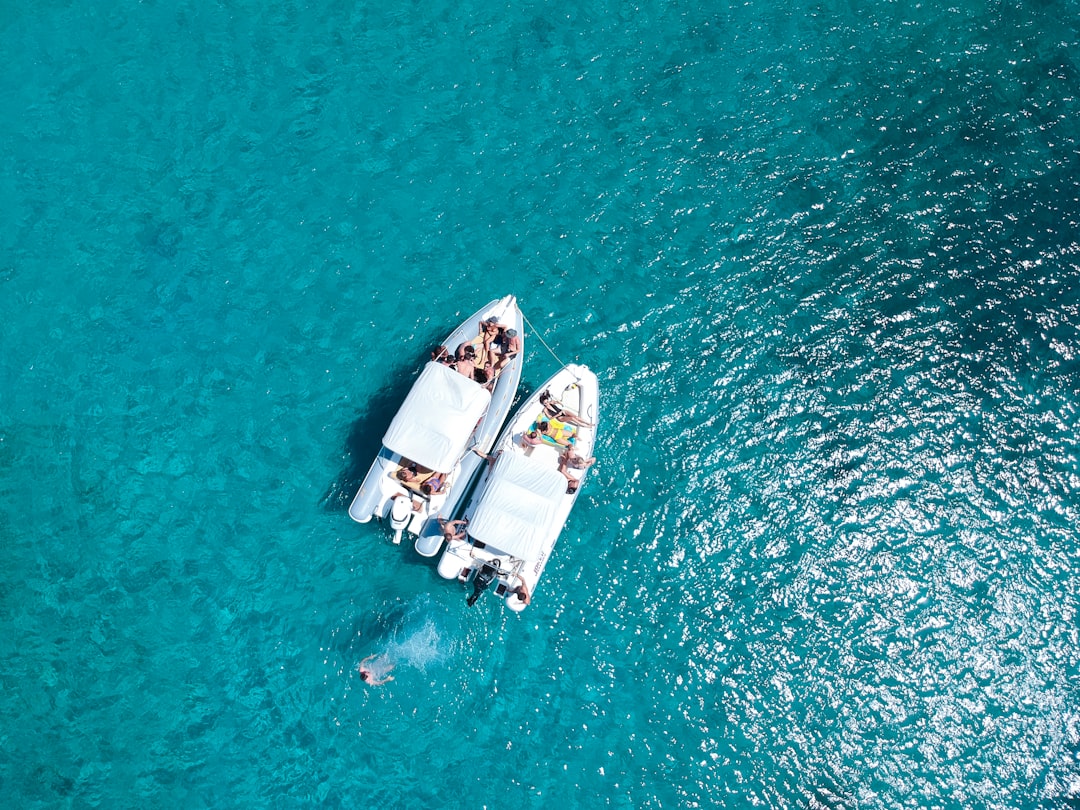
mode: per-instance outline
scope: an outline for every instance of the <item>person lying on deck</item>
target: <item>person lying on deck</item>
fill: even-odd
[[[444,345],[437,345],[431,352],[431,360],[437,362],[453,367],[456,361]]]
[[[594,427],[593,423],[588,422],[575,413],[564,408],[559,401],[553,398],[549,391],[545,390],[538,398],[545,414],[549,419],[553,419],[583,427]]]
[[[414,462],[407,462],[403,459],[402,467],[395,473],[395,477],[408,488],[422,493],[429,496],[443,491],[446,483],[446,476],[441,473],[422,467]]]
[[[521,439],[521,446],[526,449],[543,444],[543,440],[540,432],[537,426],[533,426],[533,428],[523,433]]]
[[[540,439],[549,444],[559,447],[568,447],[576,441],[576,426],[554,419],[545,420],[539,419],[533,425],[540,435]]]
[[[402,458],[400,464],[400,469],[396,470],[395,477],[399,480],[406,484],[413,483],[417,485],[432,475],[434,471],[420,465],[410,460]]]
[[[444,492],[446,484],[446,475],[436,472],[431,475],[428,479],[419,484],[419,490],[425,495],[430,496]]]

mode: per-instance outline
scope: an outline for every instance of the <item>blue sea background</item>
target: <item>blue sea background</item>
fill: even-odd
[[[541,2],[17,3],[0,3],[0,39],[8,66],[0,80],[0,548],[0,796],[9,808],[437,807],[786,808],[1060,808],[1080,804],[1080,479],[1077,393],[1080,388],[1080,5],[1074,0],[846,3]],[[513,292],[530,322],[523,388],[535,387],[564,360],[594,367],[603,387],[599,458],[529,609],[518,617],[491,597],[466,610],[463,590],[379,526],[352,523],[345,510],[428,347],[487,300]],[[373,690],[358,680],[357,662],[380,651],[396,660],[395,681]]]

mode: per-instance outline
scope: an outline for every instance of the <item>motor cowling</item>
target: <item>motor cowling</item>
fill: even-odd
[[[390,515],[390,524],[394,532],[393,543],[400,544],[402,534],[411,519],[413,512],[411,498],[397,497],[392,500]]]
[[[501,564],[498,558],[484,563],[473,578],[473,593],[467,598],[467,604],[469,607],[473,606],[482,594],[489,588],[492,583],[499,575],[501,568]]]

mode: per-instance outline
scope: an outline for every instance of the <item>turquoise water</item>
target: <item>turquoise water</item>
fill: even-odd
[[[1058,808],[1080,803],[1080,478],[1077,392],[1080,388],[1080,6],[1073,2],[923,4],[435,3],[2,4],[0,36],[9,67],[0,81],[0,338],[0,540],[5,568],[0,584],[0,794],[8,807],[479,807]],[[561,357],[597,368],[605,395],[598,463],[528,612],[513,616],[490,597],[467,611],[463,591],[379,527],[351,523],[345,509],[428,344],[484,302],[514,292],[532,324],[523,383],[534,387],[556,367],[538,335]],[[372,690],[355,669],[371,653],[395,659],[394,681]]]

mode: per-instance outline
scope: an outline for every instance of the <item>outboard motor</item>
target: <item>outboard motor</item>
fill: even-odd
[[[473,580],[473,592],[467,599],[467,606],[472,607],[476,602],[482,593],[487,590],[500,573],[501,565],[500,559],[496,558],[492,560],[484,563],[475,576]]]
[[[413,513],[411,498],[403,497],[396,497],[392,500],[390,516],[390,523],[391,527],[394,531],[393,544],[400,544],[403,531],[411,520]]]

